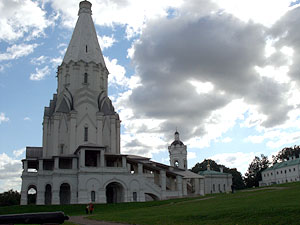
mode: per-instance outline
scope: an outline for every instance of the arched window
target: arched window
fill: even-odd
[[[94,202],[95,202],[95,191],[91,191],[91,201]]]
[[[174,163],[175,168],[176,167],[179,167],[179,163],[177,159]]]

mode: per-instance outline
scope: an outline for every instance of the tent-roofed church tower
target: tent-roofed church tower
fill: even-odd
[[[79,16],[70,42],[62,63],[58,68],[57,76],[58,80],[58,84],[57,93],[50,102],[50,106],[45,108],[43,126],[43,157],[73,154],[78,146],[90,144],[106,147],[108,152],[113,153],[120,153],[120,122],[119,117],[107,95],[108,83],[108,73],[99,44],[97,36],[91,16],[91,3],[87,1],[80,2]]]
[[[123,155],[120,151],[120,119],[107,95],[108,85],[108,73],[98,41],[92,18],[91,3],[83,0],[79,5],[78,20],[62,63],[58,68],[57,74],[58,84],[57,91],[50,103],[49,107],[45,107],[43,122],[43,147],[26,147],[26,158],[22,160],[23,165],[21,195],[21,205],[34,203],[39,205],[56,204],[86,204],[91,202],[100,203],[112,203],[155,200],[203,194],[204,187],[203,176],[197,175],[180,167],[172,167],[152,161],[148,158],[134,155]],[[178,148],[177,144],[171,146],[175,153]],[[37,193],[32,197],[33,190]]]

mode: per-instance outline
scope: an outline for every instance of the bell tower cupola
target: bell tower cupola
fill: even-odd
[[[176,131],[174,135],[174,139],[175,139],[170,146],[168,146],[170,161],[170,165],[178,168],[187,170],[187,146],[183,144],[184,143],[180,140],[179,133],[176,128]]]

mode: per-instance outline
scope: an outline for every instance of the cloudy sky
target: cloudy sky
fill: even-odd
[[[99,40],[109,72],[109,94],[122,120],[122,153],[136,154],[152,157],[153,160],[168,164],[167,146],[171,143],[176,126],[182,140],[188,147],[188,158],[189,168],[209,157],[229,167],[235,167],[244,174],[255,155],[265,154],[271,157],[284,147],[299,144],[300,136],[300,70],[299,65],[300,57],[300,1],[282,0],[146,0],[91,0],[94,20]],[[25,146],[42,146],[42,124],[43,110],[56,91],[56,75],[57,67],[61,63],[77,19],[79,1],[69,0],[0,0],[0,192],[13,188],[20,191],[21,159],[25,157]]]

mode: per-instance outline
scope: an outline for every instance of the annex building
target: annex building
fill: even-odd
[[[91,3],[83,0],[79,5],[78,19],[70,42],[62,62],[57,71],[57,92],[50,101],[49,106],[44,108],[43,127],[43,147],[26,147],[26,158],[22,160],[23,165],[21,195],[21,204],[25,205],[33,202],[29,190],[35,190],[34,203],[41,205],[48,204],[83,204],[91,202],[100,203],[112,203],[157,200],[205,194],[204,176],[190,172],[187,168],[187,148],[180,140],[177,130],[173,142],[169,147],[170,165],[166,165],[152,161],[148,158],[134,155],[126,155],[121,153],[120,144],[120,118],[107,94],[109,73],[106,67],[92,18]]]
[[[266,186],[274,184],[280,184],[284,183],[300,181],[300,158],[292,157],[290,157],[289,160],[274,164],[274,165],[262,171],[262,181],[259,182],[259,186]]]

